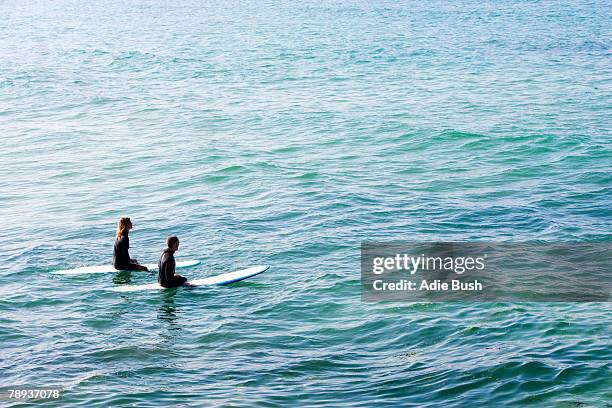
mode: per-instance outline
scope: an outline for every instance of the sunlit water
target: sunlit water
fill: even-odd
[[[610,99],[610,1],[394,2],[322,2],[168,2],[7,1],[0,3],[0,161],[0,241],[2,252],[0,315],[0,385],[58,386],[67,390],[57,405],[85,406],[218,405],[245,406],[349,405],[356,406],[610,406],[611,310],[609,304],[439,304],[361,303],[359,280],[359,246],[362,240],[609,241],[612,217]],[[235,286],[119,294],[106,289],[124,283],[150,284],[156,277],[142,272],[71,277],[49,275],[52,270],[110,262],[116,220],[124,214],[133,218],[132,257],[155,263],[169,233],[181,237],[180,259],[202,259],[202,265],[183,272],[194,279],[258,264],[271,264],[269,272]]]

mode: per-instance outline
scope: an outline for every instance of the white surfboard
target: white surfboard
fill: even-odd
[[[121,271],[116,269],[111,265],[99,265],[97,266],[92,266],[82,267],[71,269],[66,270],[52,271],[51,274],[62,275],[72,275],[87,274],[106,273],[119,272]],[[197,260],[189,260],[183,261],[176,262],[176,268],[184,268],[199,265],[201,261]],[[158,269],[158,264],[144,264],[150,271],[154,271]]]
[[[246,279],[262,273],[269,269],[269,265],[260,265],[237,271],[206,278],[192,280],[187,282],[189,284],[194,286],[215,285],[226,285]],[[167,289],[156,283],[151,284],[139,285],[123,285],[110,288],[111,291],[118,292],[128,292],[152,290]]]

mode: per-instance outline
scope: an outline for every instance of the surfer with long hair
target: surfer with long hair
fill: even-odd
[[[123,217],[119,220],[116,232],[113,255],[113,267],[118,270],[129,270],[148,271],[148,268],[142,265],[138,264],[137,260],[130,258],[129,251],[129,232],[133,227],[132,223],[129,217]]]

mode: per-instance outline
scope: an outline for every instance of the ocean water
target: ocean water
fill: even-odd
[[[359,249],[362,240],[399,241],[460,240],[582,242],[610,241],[612,230],[611,70],[610,1],[288,1],[8,1],[0,2],[0,245],[0,386],[61,387],[66,393],[48,406],[384,406],[447,407],[480,406],[605,407],[612,405],[610,303],[361,303]],[[181,237],[180,259],[202,259],[202,265],[183,272],[194,279],[258,264],[271,264],[269,272],[233,286],[120,294],[106,290],[117,285],[151,283],[156,277],[145,273],[56,276],[49,271],[110,262],[115,226],[120,215],[132,217],[131,255],[143,262],[156,262],[169,233]]]

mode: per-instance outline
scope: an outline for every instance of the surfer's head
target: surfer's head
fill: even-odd
[[[132,225],[131,221],[129,217],[123,217],[119,219],[116,235],[116,239],[120,239],[122,236],[128,234],[129,229],[132,229]]]
[[[175,252],[178,250],[179,246],[179,240],[177,236],[169,236],[166,240],[166,241],[168,248]]]

